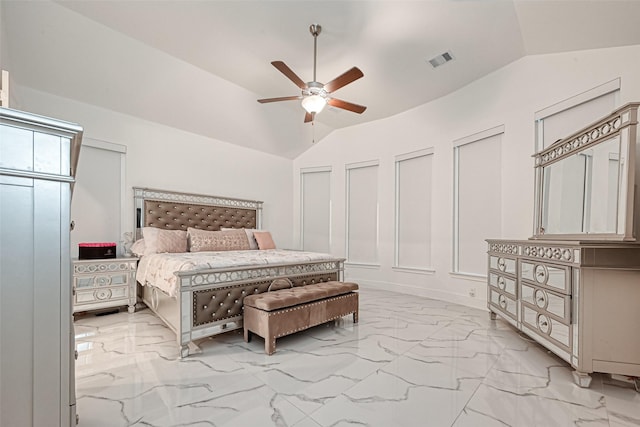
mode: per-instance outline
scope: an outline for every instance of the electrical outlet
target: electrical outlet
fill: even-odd
[[[475,287],[471,287],[468,292],[470,297],[475,297],[476,295],[476,289]]]

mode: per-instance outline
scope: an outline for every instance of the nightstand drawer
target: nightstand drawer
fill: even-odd
[[[74,274],[110,273],[121,271],[136,271],[136,261],[131,259],[124,261],[120,259],[109,259],[105,260],[74,260]]]
[[[93,289],[81,290],[76,290],[75,300],[75,304],[79,305],[102,302],[111,302],[119,300],[124,300],[122,305],[127,305],[126,301],[129,297],[129,288],[125,286],[123,287],[114,287]],[[76,307],[77,309],[81,309],[81,307]]]
[[[103,287],[125,285],[128,283],[129,273],[116,273],[118,274],[102,275],[83,275],[74,277],[75,287],[78,290],[88,288]]]

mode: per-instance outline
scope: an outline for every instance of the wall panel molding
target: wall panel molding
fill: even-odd
[[[431,248],[432,196],[433,154],[435,149],[430,148],[396,156],[395,167],[395,208],[394,231],[394,268],[402,268],[413,271],[418,270],[426,272],[432,271]]]
[[[363,265],[377,265],[379,261],[379,229],[378,182],[378,160],[345,165],[346,181],[346,254],[348,263]]]

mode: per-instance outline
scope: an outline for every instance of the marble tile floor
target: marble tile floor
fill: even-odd
[[[360,288],[360,323],[353,325],[352,316],[277,340],[276,354],[266,356],[260,336],[245,344],[240,330],[200,341],[202,353],[180,360],[174,334],[147,309],[133,314],[122,312],[101,316],[85,316],[74,321],[79,358],[76,364],[77,409],[80,427],[151,426],[155,427],[184,426],[292,427],[403,426],[547,426],[640,426],[640,397],[631,384],[611,379],[608,375],[594,374],[590,390],[575,386],[568,365],[500,320],[490,321],[488,312],[435,300],[368,288]]]

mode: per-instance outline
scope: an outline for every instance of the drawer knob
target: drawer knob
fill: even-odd
[[[504,290],[506,287],[506,281],[503,277],[499,277],[497,282],[498,286],[501,290]]]
[[[97,286],[108,286],[111,284],[112,280],[112,278],[108,276],[98,276],[100,277],[96,277],[95,282]]]
[[[546,283],[547,279],[548,273],[546,266],[542,265],[536,265],[534,271],[534,275],[535,281],[541,284],[542,284]]]
[[[537,326],[539,330],[543,333],[548,335],[551,333],[551,329],[552,329],[550,320],[547,316],[543,314],[539,314],[537,318]]]
[[[111,290],[109,289],[99,289],[94,292],[94,297],[99,300],[107,300],[111,298],[112,294]]]
[[[501,308],[506,309],[507,303],[506,298],[504,295],[500,295],[498,299],[498,302]]]
[[[535,304],[540,308],[546,308],[548,300],[548,298],[546,292],[540,289],[536,290],[534,296],[535,300]]]
[[[506,261],[502,258],[498,258],[497,264],[500,271],[505,271],[506,269]]]

